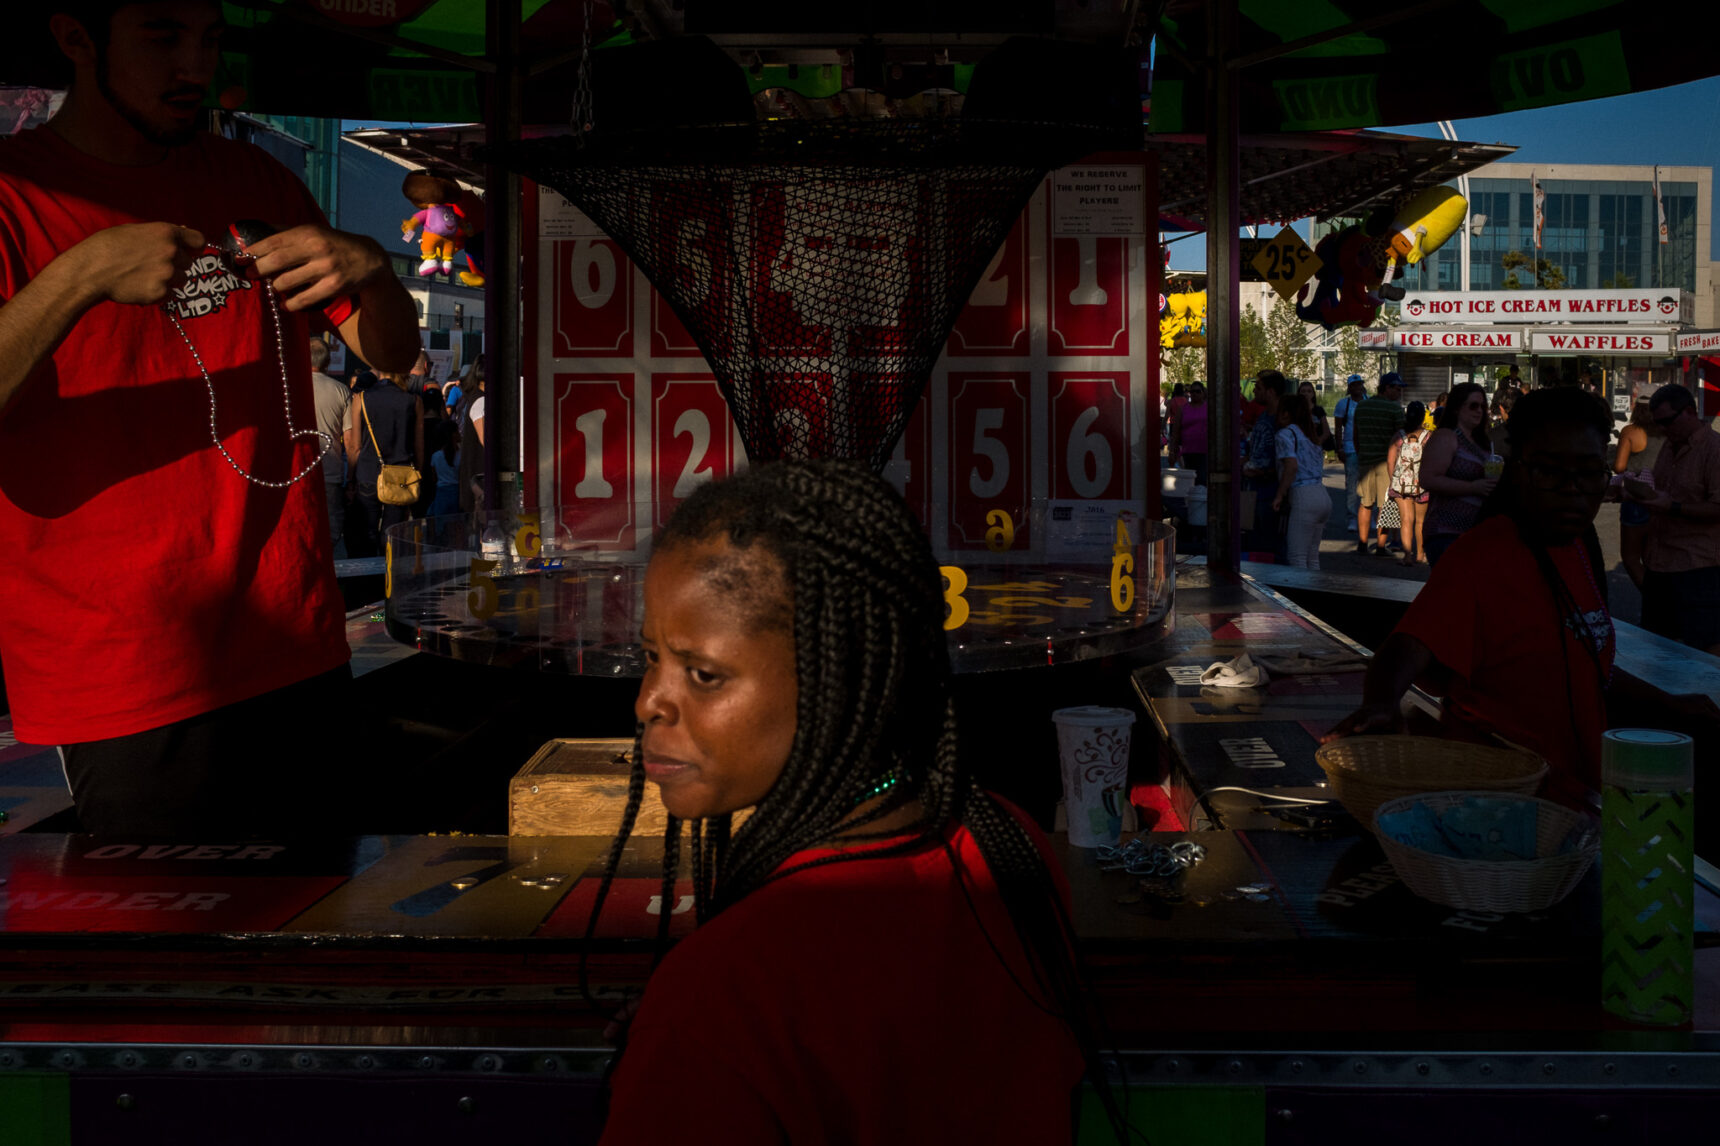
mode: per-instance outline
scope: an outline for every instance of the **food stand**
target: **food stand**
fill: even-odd
[[[1357,672],[1299,681],[1246,708],[1205,696],[1188,671],[1242,650],[1357,649],[1292,604],[1225,568],[1182,567],[1145,527],[1126,537],[1150,589],[1106,610],[1097,582],[1071,625],[1021,605],[994,609],[999,672],[968,674],[965,695],[992,715],[973,734],[1009,744],[992,779],[1044,815],[1048,757],[1030,729],[1057,704],[1117,698],[1145,712],[1135,765],[1146,787],[1164,782],[1163,841],[1204,837],[1207,856],[1168,894],[1067,851],[1080,939],[1147,1132],[1255,1143],[1328,1139],[1389,1123],[1402,1138],[1602,1132],[1695,1134],[1712,1117],[1720,1078],[1720,971],[1710,947],[1699,954],[1699,1012],[1691,1030],[1610,1031],[1594,1005],[1593,881],[1544,918],[1480,918],[1431,908],[1396,883],[1370,838],[1345,825],[1294,823],[1218,796],[1220,786],[1317,791],[1311,736],[1355,703]],[[56,832],[52,754],[16,744],[0,749],[0,785],[16,812],[0,840],[0,1102],[17,1143],[143,1140],[242,1124],[249,1142],[299,1141],[308,1133],[487,1141],[561,1126],[573,1141],[596,1140],[609,1009],[648,976],[660,916],[688,916],[658,896],[658,844],[634,842],[594,940],[583,939],[606,838],[407,833],[333,842],[127,841]],[[359,682],[455,749],[497,757],[494,722],[458,725],[441,666],[515,662],[496,690],[601,710],[587,735],[626,736],[632,717],[609,684],[625,683],[638,560],[686,470],[708,477],[736,443],[689,346],[636,272],[574,213],[541,201],[524,215],[531,271],[491,315],[538,314],[527,388],[525,490],[496,558],[484,552],[481,522],[464,522],[446,543],[445,585],[409,581],[439,570],[434,536],[390,555],[388,606],[348,618],[355,651],[377,663]],[[1015,582],[1009,550],[1041,563],[1058,526],[1095,502],[1108,524],[1124,500],[1146,516],[1155,494],[1150,297],[1156,291],[1145,215],[1106,213],[1084,233],[1060,233],[1055,184],[1035,200],[982,278],[985,298],[955,324],[974,371],[945,358],[922,426],[903,435],[903,489],[923,479],[923,518],[946,556]],[[609,548],[564,560],[549,592],[488,596],[472,561],[538,561],[509,575],[545,574],[544,553],[602,520],[621,522]],[[1244,191],[1238,178],[1205,189],[1218,250],[1232,247]],[[1432,175],[1377,163],[1378,195]],[[610,505],[569,519],[563,498],[583,485]],[[562,681],[589,638],[601,680]],[[1035,576],[1031,597],[1067,598],[1071,582]],[[498,97],[491,124],[518,123],[519,103]],[[1720,904],[1705,887],[1698,908],[1711,936]],[[1007,530],[990,503],[1014,479]],[[1392,148],[1336,148],[1368,166]],[[516,64],[520,30],[510,22],[502,71]],[[547,601],[554,623],[580,618],[573,632],[541,628]],[[409,707],[403,679],[436,691]],[[613,448],[595,427],[634,430]],[[507,333],[497,375],[513,375]],[[1075,551],[1094,539],[1070,526]]]

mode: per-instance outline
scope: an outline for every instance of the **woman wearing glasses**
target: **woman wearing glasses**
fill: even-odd
[[[1441,721],[1448,736],[1480,742],[1500,737],[1542,754],[1551,766],[1547,797],[1575,804],[1598,785],[1599,754],[1614,654],[1614,633],[1606,598],[1605,571],[1593,522],[1613,476],[1607,450],[1613,418],[1601,398],[1572,387],[1533,391],[1518,401],[1512,413],[1513,453],[1476,523],[1455,542],[1375,657],[1367,674],[1363,705],[1324,738],[1404,730],[1399,701],[1416,682],[1445,697]],[[1479,587],[1496,582],[1517,587],[1509,594],[1486,593]]]
[[[1438,427],[1423,446],[1419,486],[1430,495],[1423,527],[1426,556],[1435,565],[1449,546],[1475,523],[1485,498],[1494,490],[1498,478],[1488,476],[1487,466],[1492,453],[1488,435],[1486,393],[1478,383],[1466,383],[1455,386],[1438,419]]]

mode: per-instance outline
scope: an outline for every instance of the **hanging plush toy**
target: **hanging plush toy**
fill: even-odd
[[[1391,283],[1404,266],[1413,265],[1442,245],[1462,224],[1467,205],[1461,195],[1447,187],[1435,187],[1403,200],[1390,209],[1377,210],[1365,223],[1328,234],[1314,248],[1322,264],[1312,283],[1314,296],[1307,302],[1308,285],[1298,294],[1297,313],[1304,321],[1320,323],[1327,331],[1346,324],[1367,325],[1373,321],[1382,302],[1400,300],[1406,292]]]
[[[1206,346],[1206,292],[1173,293],[1168,295],[1165,309],[1161,315],[1161,344],[1164,349],[1191,347],[1202,347]]]
[[[1315,253],[1321,264],[1313,280],[1298,293],[1296,312],[1303,321],[1319,323],[1328,331],[1345,324],[1369,325],[1377,314],[1380,300],[1375,292],[1381,284],[1381,271],[1372,255],[1370,238],[1361,226],[1353,226],[1326,235],[1316,244]],[[1305,302],[1309,284],[1314,288],[1312,300]]]
[[[403,236],[411,243],[415,232],[420,232],[419,242],[423,257],[417,273],[422,277],[453,273],[453,255],[464,248],[468,234],[465,213],[459,205],[462,190],[457,182],[418,170],[408,174],[402,184],[402,193],[418,210],[401,224]],[[469,276],[463,272],[460,279],[468,285],[482,285],[482,275]],[[466,281],[475,276],[476,282]]]

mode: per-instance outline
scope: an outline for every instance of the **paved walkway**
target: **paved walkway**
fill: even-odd
[[[1421,581],[1427,580],[1427,566],[1404,567],[1396,558],[1363,554],[1356,551],[1356,535],[1346,530],[1347,515],[1342,467],[1334,463],[1325,468],[1324,483],[1334,504],[1321,547],[1321,565],[1324,570]],[[1639,592],[1630,581],[1618,559],[1619,547],[1618,506],[1603,505],[1596,522],[1601,547],[1608,566],[1608,591],[1612,610],[1617,618],[1634,624],[1640,622],[1641,600]]]

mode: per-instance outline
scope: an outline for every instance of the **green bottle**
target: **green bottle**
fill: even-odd
[[[1694,858],[1693,743],[1688,735],[1654,730],[1628,729],[1605,732],[1602,749],[1602,1002],[1607,1011],[1632,1023],[1674,1027],[1690,1021],[1693,1005]]]

